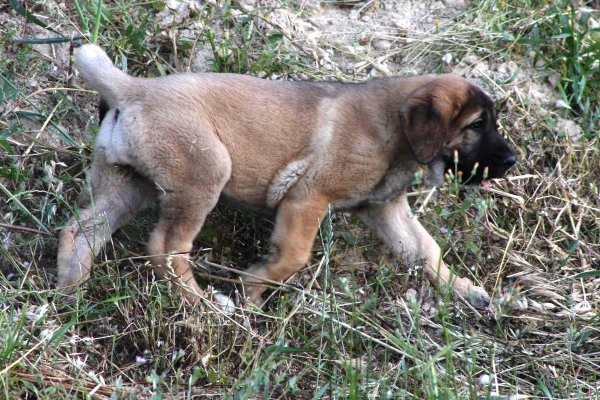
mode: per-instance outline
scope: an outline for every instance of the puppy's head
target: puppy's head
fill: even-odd
[[[413,92],[400,112],[402,130],[417,161],[422,164],[428,164],[437,160],[443,160],[446,169],[462,171],[463,180],[473,184],[484,180],[484,171],[487,167],[487,179],[502,177],[516,161],[515,156],[504,137],[497,130],[497,118],[493,102],[489,96],[476,86],[457,76],[443,75],[433,79]],[[455,165],[454,152],[458,151],[458,164]]]

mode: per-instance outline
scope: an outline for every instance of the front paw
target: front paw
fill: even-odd
[[[482,287],[476,286],[472,286],[467,294],[466,299],[472,306],[478,309],[487,309],[490,305],[491,300],[489,294]]]

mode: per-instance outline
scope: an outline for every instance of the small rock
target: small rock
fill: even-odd
[[[584,300],[585,301],[575,304],[571,309],[572,311],[577,314],[583,313],[592,310],[590,303]]]
[[[331,58],[333,55],[333,50],[329,49],[328,49],[321,52],[321,58],[326,62],[331,62]]]
[[[369,22],[371,19],[371,17],[367,15],[366,15],[362,17],[361,20],[361,21],[365,22]]]
[[[392,45],[389,41],[381,39],[379,39],[374,41],[373,45],[375,49],[383,51],[386,51],[390,49]]]
[[[193,55],[192,58],[191,68],[193,72],[201,73],[204,72],[212,72],[212,65],[214,61],[214,54],[212,50],[208,44],[208,46],[197,49]]]
[[[324,69],[328,71],[332,71],[333,69],[333,67],[331,63],[327,63],[324,65]]]
[[[410,288],[406,290],[405,295],[405,299],[410,302],[416,301],[417,297],[417,293],[415,289],[411,288]]]
[[[184,19],[190,16],[191,11],[200,12],[203,6],[199,0],[167,0],[165,3],[165,8],[156,15],[160,29],[164,29],[183,22]]]
[[[504,75],[504,78],[508,78],[514,74],[518,69],[519,68],[517,64],[513,61],[510,61],[502,63],[495,69],[501,74]]]
[[[231,314],[236,311],[235,310],[235,304],[231,298],[230,297],[220,293],[214,293],[214,298],[217,302],[223,311],[227,314]]]
[[[444,0],[443,2],[446,6],[446,7],[454,9],[460,11],[465,10],[467,7],[467,2],[464,0]]]
[[[522,298],[517,299],[514,304],[515,309],[524,310],[526,310],[528,307],[528,302],[526,298],[524,297],[520,297]]]
[[[483,373],[485,374],[481,374],[478,378],[478,384],[481,386],[485,386],[489,385],[491,378],[490,380],[490,376],[491,375]]]
[[[177,10],[177,9],[180,4],[180,2],[176,0],[168,0],[166,1],[165,2],[165,6],[173,10]]]
[[[561,74],[556,73],[551,75],[547,78],[549,83],[550,83],[553,88],[556,88],[558,83],[561,78]]]
[[[535,68],[540,69],[544,67],[546,63],[545,61],[540,58],[540,59],[537,60],[535,64]]]
[[[411,26],[411,22],[409,19],[401,18],[403,19],[399,19],[393,22],[393,25],[397,28],[405,30],[408,30]]]
[[[571,120],[564,119],[559,117],[557,119],[556,130],[561,133],[565,133],[570,139],[574,143],[578,143],[582,136],[582,128],[577,124]]]
[[[464,58],[464,62],[468,65],[473,65],[479,62],[480,58],[472,53]]]
[[[545,108],[552,108],[555,104],[557,99],[555,91],[548,85],[544,83],[533,81],[531,81],[526,84],[527,91],[524,96],[527,97],[531,100],[532,104],[535,104]]]
[[[160,18],[159,23],[159,27],[163,30],[170,27],[174,25],[175,21],[175,19],[174,15],[166,13],[164,11],[158,14],[157,13],[157,18]]]
[[[382,75],[382,74],[377,68],[373,68],[369,71],[368,76],[370,78],[381,77]]]
[[[320,10],[320,4],[321,2],[317,0],[309,0],[303,2],[304,7],[305,7],[310,10],[316,11]]]

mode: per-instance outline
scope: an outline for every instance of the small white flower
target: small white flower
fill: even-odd
[[[26,314],[27,319],[33,322],[37,322],[45,316],[48,310],[48,305],[47,303],[40,306],[38,307],[34,306],[30,306]]]
[[[86,366],[86,364],[85,360],[82,360],[78,355],[77,358],[73,360],[73,365],[81,369]]]
[[[137,356],[136,357],[136,362],[139,364],[143,364],[147,363],[148,360],[144,357],[139,355]]]
[[[453,59],[453,58],[452,54],[448,53],[446,53],[442,58],[442,60],[445,64],[450,65]]]
[[[51,337],[53,333],[54,332],[49,329],[45,329],[40,332],[40,338],[43,339],[47,339]]]
[[[201,364],[205,367],[207,367],[211,356],[210,352],[207,353],[201,357]]]

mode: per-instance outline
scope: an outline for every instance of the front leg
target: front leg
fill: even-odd
[[[395,255],[399,256],[406,265],[422,265],[425,273],[430,282],[435,285],[445,285],[450,284],[455,292],[470,302],[474,307],[483,309],[489,307],[490,297],[484,289],[473,284],[469,279],[455,276],[443,262],[440,247],[418,221],[415,217],[410,216],[410,208],[405,194],[397,199],[387,204],[370,206],[360,210],[357,214],[358,218],[378,236],[390,249]]]
[[[286,279],[303,268],[310,258],[312,246],[321,221],[327,210],[328,202],[325,198],[316,196],[310,199],[283,199],[278,207],[274,231],[271,240],[271,251],[265,261],[253,265],[246,271],[253,276],[244,276],[243,280],[245,284],[245,294],[253,302],[258,305],[262,304],[262,294],[266,288],[258,284],[263,283],[265,279],[280,282]]]

